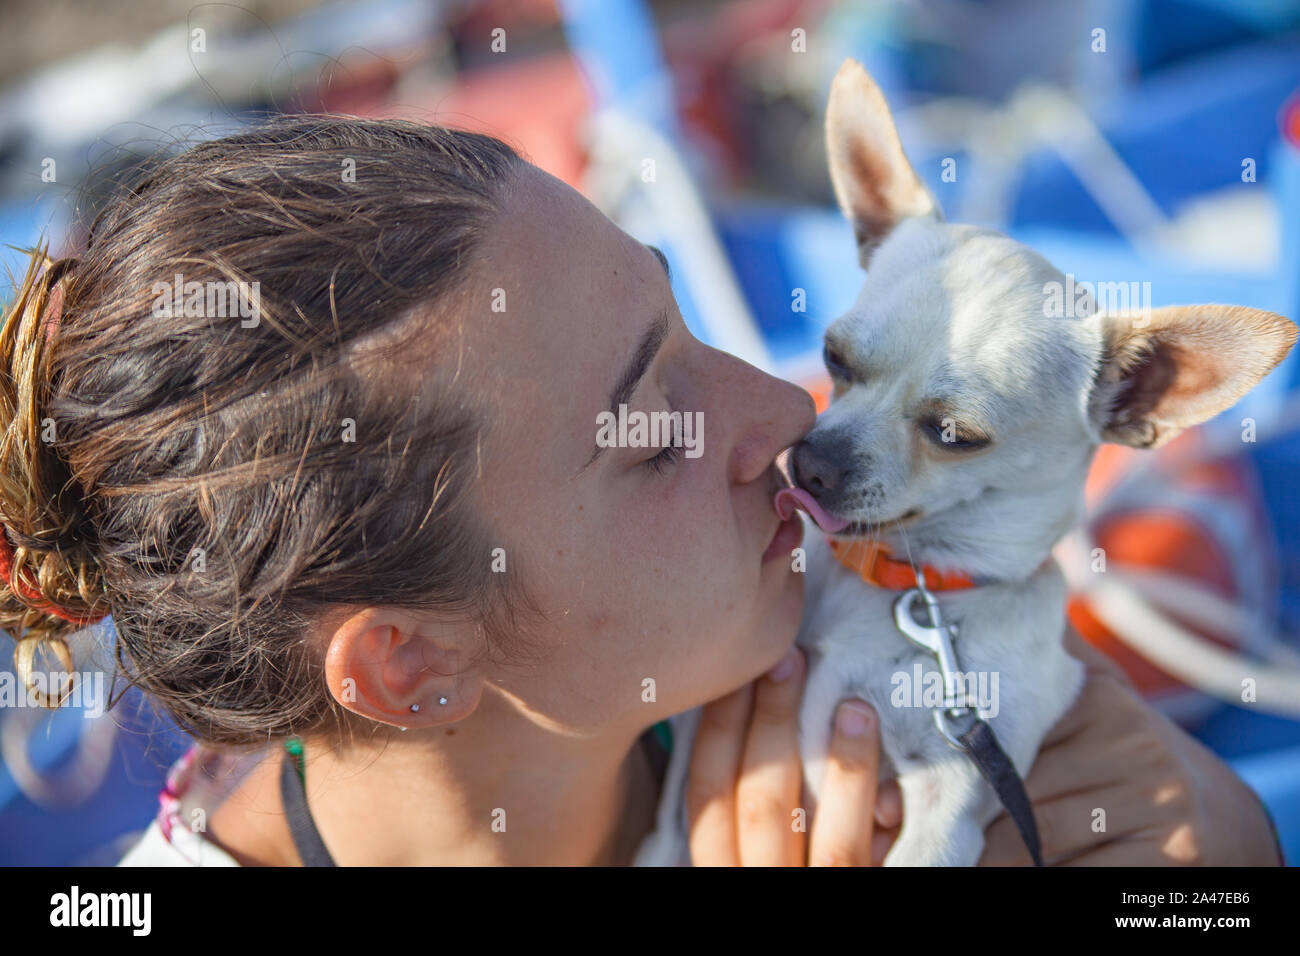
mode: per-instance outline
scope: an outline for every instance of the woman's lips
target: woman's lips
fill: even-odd
[[[782,520],[788,520],[794,513],[796,509],[807,511],[821,530],[827,533],[836,533],[848,526],[850,522],[843,518],[826,512],[811,494],[800,488],[795,487],[780,489],[775,495],[773,504]]]

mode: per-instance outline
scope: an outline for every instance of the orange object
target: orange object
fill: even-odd
[[[910,563],[894,558],[885,545],[863,538],[840,540],[832,538],[829,542],[832,553],[841,564],[858,573],[865,582],[881,588],[902,591],[917,585],[917,575]],[[945,572],[924,565],[919,569],[927,588],[933,591],[945,591],[971,588],[975,586],[972,578],[960,572]]]
[[[481,132],[503,139],[529,161],[581,192],[587,163],[583,126],[591,111],[592,103],[587,82],[578,62],[565,50],[465,71],[452,84],[432,90],[421,98],[404,99],[400,107],[386,100],[370,109],[356,109],[363,115],[398,117]]]
[[[1179,460],[1193,457],[1203,438],[1193,429],[1155,453],[1105,444],[1098,450],[1086,487],[1091,538],[1104,555],[1107,568],[1160,571],[1193,583],[1229,601],[1253,603],[1261,598],[1242,593],[1265,576],[1253,568],[1270,554],[1265,529],[1243,462],[1229,457],[1180,466]],[[1146,697],[1161,698],[1182,694],[1186,689],[1181,682],[1133,650],[1095,618],[1084,595],[1072,595],[1067,605],[1068,618],[1079,634],[1118,663]],[[1169,618],[1211,642],[1229,649],[1242,649],[1247,635],[1219,634],[1167,610]],[[1123,485],[1145,456],[1158,456],[1147,474],[1125,490]]]
[[[1300,149],[1300,91],[1296,91],[1284,105],[1279,115],[1279,125],[1283,135],[1293,147]]]
[[[824,412],[829,405],[832,388],[828,379],[820,379],[813,382],[803,382],[804,389],[811,394],[814,400],[818,414]]]

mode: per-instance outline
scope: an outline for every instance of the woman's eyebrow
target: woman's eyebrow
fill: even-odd
[[[670,322],[667,309],[661,309],[647,329],[627,365],[611,391],[609,400],[611,413],[617,418],[619,406],[628,402],[660,349],[670,330]],[[593,463],[606,448],[596,445],[589,459],[575,475],[579,474]]]

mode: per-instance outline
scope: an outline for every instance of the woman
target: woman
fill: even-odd
[[[878,736],[865,703],[842,704],[827,795],[806,835],[789,826],[800,792],[795,720],[804,671],[795,641],[803,584],[774,542],[775,458],[814,424],[809,395],[693,338],[679,317],[661,256],[623,233],[578,194],[485,136],[395,122],[287,116],[161,161],[101,214],[83,257],[32,269],[0,337],[4,379],[3,515],[14,557],[3,624],[22,637],[20,663],[95,616],[112,612],[122,670],[206,747],[174,771],[162,818],[124,862],[408,864],[627,864],[650,829],[660,785],[647,730],[670,715],[708,702],[690,773],[691,850],[696,864],[878,863],[902,819],[896,787],[875,788]],[[1073,641],[1094,667],[1085,695],[1054,733],[1028,780],[1048,859],[1100,863],[1276,863],[1278,853],[1262,806],[1220,761],[1143,704],[1110,665]],[[703,455],[687,459],[679,447],[598,448],[598,414],[622,404],[634,411],[703,413]],[[990,826],[986,863],[1028,861],[1005,817]],[[307,811],[298,805],[284,742],[302,751]],[[1108,831],[1092,832],[1096,806],[1108,809]]]

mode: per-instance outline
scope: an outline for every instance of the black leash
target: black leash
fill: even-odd
[[[1022,781],[1010,760],[999,744],[990,725],[981,718],[957,687],[958,661],[951,642],[952,630],[942,620],[937,602],[917,574],[918,586],[901,594],[894,603],[895,627],[912,643],[935,655],[943,682],[945,699],[944,705],[934,710],[936,726],[948,744],[968,756],[991,787],[1015,824],[1029,852],[1035,867],[1043,867],[1040,839],[1033,811]],[[913,606],[918,598],[923,602],[929,623],[921,624],[914,615]]]
[[[1042,867],[1040,839],[1033,810],[1022,781],[1010,760],[1000,746],[990,725],[982,719],[977,719],[972,726],[958,737],[964,750],[976,765],[984,779],[992,786],[1003,806],[1015,824],[1029,852],[1035,867]]]

